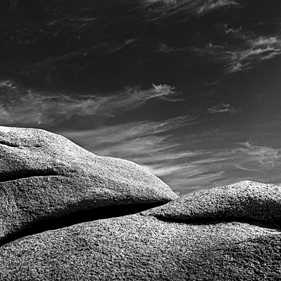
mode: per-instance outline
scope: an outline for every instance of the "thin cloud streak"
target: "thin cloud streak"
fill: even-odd
[[[281,149],[274,149],[269,147],[252,145],[251,143],[247,142],[239,144],[243,147],[238,149],[234,150],[234,153],[242,154],[243,155],[244,154],[248,156],[239,166],[240,169],[254,171],[256,168],[257,172],[261,168],[264,170],[270,170],[272,169],[280,166],[281,162],[280,163],[281,157]]]
[[[96,128],[96,129],[77,131],[61,131],[60,133],[73,140],[94,153],[107,156],[113,156],[132,160],[142,164],[149,163],[150,160],[155,161],[162,161],[162,152],[166,155],[168,160],[177,159],[187,154],[178,153],[174,153],[169,154],[168,150],[178,145],[177,143],[171,142],[169,140],[171,132],[187,125],[195,119],[187,116],[183,116],[161,121],[147,121],[133,122],[111,126]]]
[[[239,5],[236,1],[230,0],[207,0],[209,1],[201,0],[196,1],[190,0],[147,0],[143,2],[147,5],[153,5],[158,4],[155,9],[162,10],[163,6],[170,9],[170,11],[165,11],[166,16],[168,16],[176,12],[181,12],[183,11],[190,14],[196,14],[201,15],[206,14],[215,10],[222,8],[228,8],[231,6],[236,5],[234,6],[239,6]]]
[[[232,115],[238,113],[238,112],[233,106],[232,108],[230,104],[226,104],[222,103],[223,104],[220,104],[208,109],[208,112],[213,114],[216,113],[228,113]]]
[[[252,68],[258,63],[264,61],[269,60],[281,54],[281,38],[279,35],[273,36],[269,35],[259,36],[252,32],[248,32],[244,31],[240,28],[235,30],[230,31],[224,27],[225,28],[225,32],[230,38],[242,40],[240,41],[244,42],[237,45],[218,45],[211,43],[203,48],[195,48],[194,50],[199,53],[213,56],[216,61],[225,63],[225,68],[226,74],[231,74],[240,71]]]
[[[161,169],[159,175],[171,186],[175,188],[178,192],[184,193],[206,188],[224,185],[243,180],[249,179],[264,182],[280,182],[281,177],[276,176],[281,165],[281,157],[280,155],[281,149],[274,149],[270,147],[260,146],[254,146],[247,142],[246,143],[240,144],[239,147],[230,149],[219,149],[195,151],[193,156],[184,158],[181,167],[173,173],[163,174]],[[172,170],[173,165],[168,167],[167,171]],[[174,168],[179,166],[179,162],[174,164]],[[157,175],[157,169],[155,171]]]
[[[0,114],[0,121],[2,125],[10,125],[14,124],[23,125],[40,125],[56,123],[70,120],[74,117],[96,116],[100,118],[108,118],[113,117],[118,114],[133,110],[142,106],[149,100],[154,99],[170,102],[176,102],[182,100],[177,98],[178,93],[175,92],[173,87],[166,85],[155,85],[154,83],[150,89],[144,90],[137,88],[129,88],[122,92],[106,96],[91,95],[87,96],[83,96],[76,98],[68,96],[62,94],[52,95],[44,93],[37,93],[31,90],[24,90],[10,81],[4,81],[0,83],[0,90],[3,94],[0,100],[1,113]]]
[[[215,1],[209,0],[208,2],[204,1],[201,5],[197,10],[197,13],[200,14],[205,14],[211,12],[216,9],[219,9],[225,7],[229,7],[234,5],[236,6],[240,5],[235,1],[229,0],[219,0]]]

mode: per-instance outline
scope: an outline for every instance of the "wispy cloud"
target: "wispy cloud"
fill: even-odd
[[[260,170],[261,168],[264,170],[270,170],[274,168],[279,167],[281,164],[280,159],[281,161],[281,149],[276,149],[264,146],[261,146],[253,145],[249,142],[244,142],[246,143],[240,143],[241,147],[234,150],[234,153],[239,155],[243,155],[247,156],[236,165],[236,167],[243,170],[256,171]]]
[[[175,165],[177,164],[170,166],[165,166],[164,163],[163,164],[147,165],[143,165],[143,167],[144,167],[152,173],[158,176],[165,176],[170,175],[176,172],[178,173],[185,168],[181,165]]]
[[[263,61],[271,59],[280,54],[281,54],[281,37],[277,36],[264,36],[254,37],[253,35],[251,39],[250,35],[247,39],[245,36],[245,43],[244,48],[237,49],[230,53],[231,55],[228,70],[230,73],[245,69],[252,67],[257,63]]]
[[[185,52],[189,54],[192,52],[200,56],[213,57],[216,62],[222,63],[226,73],[230,74],[252,68],[259,63],[273,58],[281,54],[281,39],[280,32],[275,30],[280,30],[280,17],[272,19],[272,23],[268,23],[268,18],[258,20],[253,17],[252,4],[241,3],[241,1],[229,0],[200,0],[196,1],[190,0],[176,0],[172,1],[166,0],[148,0],[144,2],[152,6],[148,9],[149,21],[155,21],[160,25],[167,26],[165,19],[169,18],[173,19],[177,14],[177,25],[180,21],[183,27],[188,23],[194,26],[194,30],[199,30],[195,33],[190,31],[189,40],[178,40],[186,43],[182,44],[174,44],[174,42],[158,42],[157,49],[157,53]],[[214,15],[213,19],[207,18],[211,25],[203,29],[198,26],[205,25],[204,20],[209,14],[214,13],[220,10],[224,11],[225,9],[231,10],[234,16],[239,8],[239,12],[236,17],[225,18],[219,14]],[[245,21],[243,17],[244,14],[249,14],[249,19]],[[191,17],[193,21],[188,22],[187,17]],[[271,24],[272,33],[269,30],[269,24]],[[185,29],[181,27],[184,30],[189,30],[189,26]]]
[[[231,0],[219,0],[213,1],[215,0],[208,0],[210,1],[206,1],[202,2],[201,0],[201,4],[197,9],[197,13],[199,14],[203,14],[211,12],[214,10],[219,9],[223,7],[229,7],[234,5],[236,6],[240,5],[235,1]]]
[[[195,51],[206,55],[210,55],[214,57],[216,61],[224,63],[226,72],[230,74],[240,71],[252,68],[258,63],[274,58],[276,56],[281,54],[281,39],[280,35],[266,35],[260,36],[251,31],[251,32],[244,31],[241,27],[237,29],[231,29],[225,24],[223,28],[225,33],[229,37],[228,41],[234,40],[238,40],[240,44],[229,44],[221,45],[211,42],[203,48],[197,48]]]
[[[97,128],[89,130],[75,131],[63,131],[61,133],[77,142],[88,149],[97,154],[108,156],[112,156],[130,159],[142,164],[150,164],[150,161],[155,162],[162,161],[162,154],[165,150],[165,156],[168,161],[181,158],[185,153],[179,153],[169,152],[169,149],[177,146],[177,143],[168,141],[172,131],[187,125],[194,120],[195,117],[182,116],[165,120],[166,121],[144,121],[134,122]]]
[[[124,112],[133,110],[142,106],[149,100],[154,99],[172,102],[181,101],[177,97],[178,95],[171,86],[165,85],[157,85],[153,84],[151,88],[145,90],[138,88],[127,88],[125,91],[106,96],[92,95],[86,95],[78,97],[72,97],[69,95],[57,94],[37,93],[31,90],[25,90],[10,81],[4,81],[0,83],[0,89],[2,96],[0,99],[1,106],[0,121],[2,125],[7,124],[18,124],[26,125],[59,123],[59,122],[69,120],[74,117],[96,116],[100,118],[108,118]]]
[[[219,104],[215,106],[208,109],[208,112],[211,113],[228,113],[232,115],[237,113],[238,112],[237,109],[236,109],[229,104],[226,104],[223,103]]]
[[[201,14],[205,14],[214,10],[217,9],[224,7],[229,7],[233,5],[239,6],[239,5],[236,1],[232,0],[200,0],[196,1],[190,0],[147,0],[143,3],[150,4],[154,4],[152,5],[159,4],[156,8],[160,9],[162,5],[172,8],[171,11],[166,11],[166,14],[170,12],[171,13],[182,11],[184,11],[188,13]]]
[[[177,4],[178,1],[176,0],[145,0],[144,2],[148,4],[156,4],[154,3],[163,4],[169,5],[172,4]]]

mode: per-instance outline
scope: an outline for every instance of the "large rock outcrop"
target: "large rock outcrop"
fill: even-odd
[[[21,236],[51,228],[61,227],[76,222],[131,213],[162,204],[178,197],[165,183],[141,167],[129,161],[107,157],[100,157],[89,152],[63,137],[43,130],[35,129],[0,127],[0,243],[4,243]]]
[[[232,185],[191,194],[185,196],[162,206],[138,213],[121,217],[86,222],[59,229],[46,231],[35,235],[25,237],[0,247],[0,280],[154,280],[281,280],[281,274],[281,187],[257,183],[247,181]]]

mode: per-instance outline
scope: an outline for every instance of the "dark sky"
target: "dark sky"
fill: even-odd
[[[169,184],[173,190],[182,194],[192,191],[231,183],[246,179],[281,184],[281,36],[281,0],[55,0],[0,0],[0,124],[5,126],[36,127],[62,134],[96,154],[130,159],[144,166]]]

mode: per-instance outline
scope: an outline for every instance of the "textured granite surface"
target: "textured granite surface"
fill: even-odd
[[[0,204],[0,232],[1,236],[0,257],[0,280],[14,281],[53,280],[196,280],[281,280],[281,187],[269,184],[246,181],[189,194],[180,198],[164,183],[137,165],[124,160],[97,156],[81,148],[63,137],[41,130],[0,127]]]
[[[121,159],[106,157],[100,157],[89,152],[63,137],[43,130],[35,129],[0,127],[0,243],[12,239],[14,235],[20,235],[21,232],[31,228],[37,228],[49,223],[50,219],[57,219],[78,212],[91,210],[91,214],[84,212],[83,215],[88,216],[101,217],[112,216],[112,213],[118,212],[122,213],[121,206],[117,211],[116,206],[129,205],[128,209],[133,209],[137,206],[136,210],[148,208],[140,205],[157,205],[165,203],[178,197],[165,183],[137,164]],[[113,207],[113,209],[108,208],[96,209],[103,207]]]

